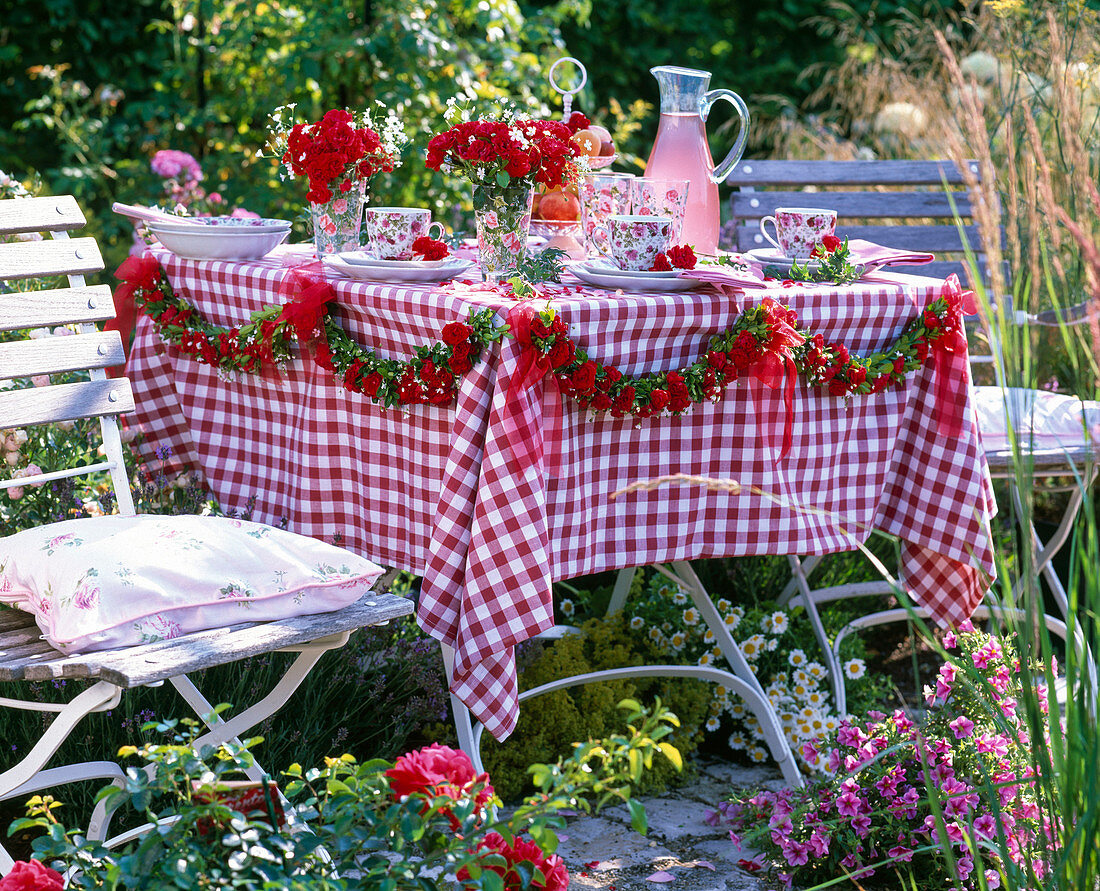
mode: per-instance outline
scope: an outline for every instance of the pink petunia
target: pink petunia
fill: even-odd
[[[950,726],[955,735],[956,739],[966,739],[972,735],[974,727],[974,722],[964,716],[960,716],[948,724]]]

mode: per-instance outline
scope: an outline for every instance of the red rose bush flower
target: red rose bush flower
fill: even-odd
[[[319,122],[288,124],[294,106],[278,108],[270,117],[269,142],[282,164],[281,170],[291,177],[307,177],[309,185],[308,200],[312,203],[326,203],[334,198],[334,187],[341,192],[350,191],[352,180],[369,180],[380,172],[392,172],[398,163],[400,148],[407,140],[400,122],[392,111],[386,114],[381,124],[381,133],[374,129],[369,113],[334,109],[327,112]]]
[[[535,842],[517,837],[509,845],[499,833],[490,832],[479,843],[477,851],[485,856],[480,865],[485,869],[496,873],[503,881],[504,891],[522,891],[529,887],[549,891],[566,891],[569,885],[569,877],[563,859],[555,854],[546,854]],[[529,886],[517,867],[521,864],[526,865],[532,876]],[[457,874],[459,881],[472,879],[469,870],[464,866]],[[471,883],[468,888],[480,887]]]
[[[469,757],[465,752],[436,743],[430,746],[399,756],[385,775],[389,779],[391,792],[398,799],[417,796],[426,799],[422,812],[428,809],[431,800],[441,797],[452,799],[456,803],[471,799],[479,813],[492,801],[495,793],[486,773],[477,774]],[[454,814],[444,810],[456,832],[461,825]]]
[[[64,884],[61,874],[36,860],[24,862],[16,862],[8,873],[0,879],[0,891],[62,891]]]

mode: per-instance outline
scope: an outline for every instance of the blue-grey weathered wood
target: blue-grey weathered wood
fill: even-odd
[[[731,215],[739,221],[773,214],[777,207],[822,208],[836,210],[839,218],[953,218],[956,214],[967,219],[971,214],[970,202],[965,192],[954,193],[950,199],[943,191],[898,192],[894,191],[829,192],[815,191],[768,191],[734,192],[731,196]]]
[[[964,226],[962,234],[956,225],[878,225],[872,226],[842,225],[842,234],[851,239],[863,239],[901,249],[934,252],[961,252],[965,251],[964,240],[974,250],[981,250],[980,232],[975,225]],[[770,246],[761,233],[758,223],[753,222],[735,229],[737,250],[743,251]]]
[[[965,182],[963,175],[952,160],[898,160],[842,161],[771,160],[743,159],[724,181],[730,186],[759,185],[799,185],[812,182],[818,185],[860,185],[870,182],[886,185],[941,185],[945,180],[952,185]]]
[[[42,232],[65,231],[85,226],[85,218],[73,196],[50,196],[52,197],[23,198],[0,201],[0,233],[11,234]]]

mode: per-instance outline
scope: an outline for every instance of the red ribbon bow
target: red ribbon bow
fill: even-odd
[[[129,256],[118,268],[114,274],[122,282],[113,291],[113,301],[115,309],[115,318],[107,321],[102,330],[114,330],[119,332],[125,352],[128,358],[132,335],[136,322],[138,313],[134,301],[134,293],[138,290],[155,289],[158,284],[160,268],[159,262],[151,255],[145,254],[141,256]],[[120,375],[123,371],[112,369],[107,372],[112,376]]]
[[[285,300],[282,310],[275,322],[284,322],[293,328],[303,354],[318,362],[319,357],[328,355],[328,346],[324,326],[324,318],[328,310],[328,304],[337,297],[334,287],[323,278],[323,268],[320,263],[310,262],[303,265],[291,267],[289,273],[280,285],[279,294]]]
[[[550,400],[545,412],[541,431],[535,426],[535,420],[527,409],[525,392],[545,377],[550,368],[549,362],[534,343],[532,337],[532,325],[540,315],[530,302],[522,302],[512,307],[507,316],[508,329],[521,349],[518,363],[510,378],[502,413],[502,421],[506,449],[520,472],[546,458],[545,442],[557,442],[560,428],[561,403],[560,398]]]
[[[797,372],[791,348],[805,342],[805,337],[798,332],[789,320],[788,311],[771,298],[765,298],[760,305],[766,316],[769,335],[762,357],[746,370],[756,380],[773,390],[783,388],[784,424],[779,459],[786,457],[792,444],[793,434],[793,398]]]
[[[947,301],[948,311],[940,323],[943,334],[931,343],[935,377],[934,408],[938,432],[946,436],[956,436],[962,432],[969,380],[968,346],[963,325],[963,315],[978,312],[973,291],[963,290],[957,275],[952,273],[945,281],[939,296]]]

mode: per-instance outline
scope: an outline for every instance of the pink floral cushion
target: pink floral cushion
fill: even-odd
[[[71,520],[43,526],[0,539],[0,600],[33,613],[48,643],[65,652],[102,650],[173,638],[183,634],[252,621],[265,621],[336,610],[355,602],[368,591],[384,570],[373,562],[332,545],[260,524],[218,517],[140,515]]]
[[[1023,388],[1002,388],[994,386],[978,386],[973,388],[973,405],[984,448],[989,452],[1007,451],[1010,447],[1008,429],[1010,420],[1021,447],[1037,449],[1072,449],[1100,439],[1100,404],[1057,393]]]

